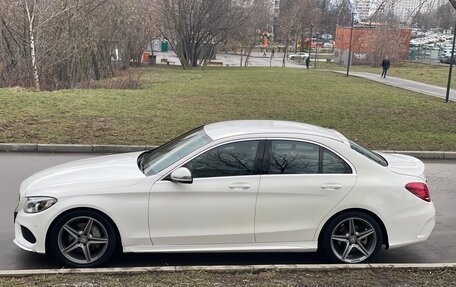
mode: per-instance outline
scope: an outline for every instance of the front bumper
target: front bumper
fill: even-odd
[[[39,213],[33,214],[28,214],[23,211],[20,204],[19,204],[14,213],[15,238],[13,241],[17,246],[24,250],[29,251],[40,253],[45,253],[45,248],[46,232],[49,225],[52,219],[52,214],[47,210]]]

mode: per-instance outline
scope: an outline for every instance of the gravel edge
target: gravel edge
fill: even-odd
[[[131,267],[107,268],[61,269],[41,269],[19,270],[0,270],[0,277],[18,277],[38,275],[71,274],[133,274],[153,272],[168,272],[191,271],[231,272],[261,271],[274,270],[301,271],[326,271],[345,270],[382,269],[405,269],[428,270],[456,268],[456,263],[428,263],[416,264],[403,263],[399,264],[312,264],[314,265],[306,264],[270,265],[231,265],[209,266],[174,266],[152,267]]]

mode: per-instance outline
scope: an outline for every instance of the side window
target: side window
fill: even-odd
[[[259,141],[246,141],[242,142],[239,142],[227,144],[214,148],[195,158],[186,164],[185,166],[191,171],[194,178],[215,177],[231,176],[252,175],[254,171],[255,161],[259,145]]]
[[[345,161],[335,154],[327,149],[315,144],[297,141],[277,140],[272,140],[270,143],[269,170],[269,174],[345,174],[352,174],[352,169]]]
[[[308,143],[296,141],[276,140],[271,140],[271,146],[270,163],[269,174],[314,174],[319,172],[319,146]]]
[[[350,166],[343,160],[338,156],[332,152],[324,148],[323,147],[322,160],[322,173],[329,174],[348,174],[352,173],[352,170]]]

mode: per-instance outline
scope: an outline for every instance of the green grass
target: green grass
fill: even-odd
[[[452,103],[445,104],[442,100],[386,86],[354,77],[348,78],[328,71],[273,68],[212,68],[201,70],[185,71],[178,67],[139,68],[133,72],[142,74],[143,90],[88,89],[66,90],[51,92],[40,92],[16,88],[10,89],[0,89],[0,142],[43,143],[128,144],[160,144],[192,128],[210,122],[233,119],[280,119],[311,123],[338,130],[350,138],[371,148],[380,149],[445,150],[456,150],[456,105]]]
[[[415,63],[404,63],[397,65],[392,65],[388,73],[389,76],[412,80],[447,88],[449,69],[449,65],[434,65]],[[351,71],[376,73],[380,75],[382,71],[382,67],[374,68],[367,66],[355,66],[350,67]],[[346,68],[340,65],[322,63],[319,68],[338,70],[345,70]],[[452,78],[451,87],[456,90],[456,66],[452,74]]]

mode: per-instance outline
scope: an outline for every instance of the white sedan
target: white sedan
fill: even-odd
[[[206,125],[189,132],[154,150],[91,158],[60,165],[34,174],[23,182],[20,188],[20,201],[15,213],[15,243],[24,250],[54,255],[64,265],[78,267],[94,267],[105,263],[116,251],[131,252],[281,252],[285,251],[310,252],[321,250],[333,261],[349,263],[363,262],[372,258],[383,247],[394,248],[425,241],[435,226],[435,212],[426,183],[423,163],[415,158],[399,154],[391,155],[372,152],[349,140],[336,131],[302,123],[279,121],[230,121]]]
[[[302,60],[306,60],[309,56],[309,54],[304,52],[297,52],[297,53],[289,55],[288,58],[291,60],[297,60],[301,59]]]

